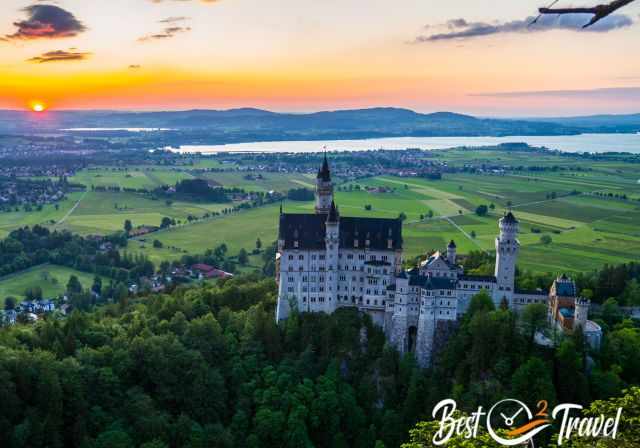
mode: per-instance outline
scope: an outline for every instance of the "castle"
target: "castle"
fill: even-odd
[[[402,223],[400,219],[341,217],[333,198],[333,185],[326,155],[317,175],[315,213],[305,214],[280,213],[276,275],[278,284],[277,321],[285,320],[294,308],[301,312],[324,312],[329,314],[342,307],[355,307],[371,316],[373,322],[382,327],[390,343],[402,353],[413,352],[422,367],[430,366],[438,337],[467,311],[471,298],[483,289],[490,295],[496,307],[505,306],[518,311],[532,303],[553,304],[549,308],[549,321],[554,324],[575,311],[575,318],[558,326],[564,331],[572,331],[574,323],[587,329],[588,302],[576,297],[575,291],[562,302],[550,300],[550,295],[542,291],[516,291],[515,286],[515,270],[520,244],[518,240],[519,222],[511,211],[499,220],[499,233],[495,241],[496,256],[495,273],[491,276],[467,275],[457,261],[456,243],[451,240],[445,253],[437,252],[411,270],[403,270]],[[552,292],[557,291],[556,284],[565,278],[555,281]]]

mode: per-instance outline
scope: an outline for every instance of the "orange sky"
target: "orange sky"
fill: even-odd
[[[30,17],[23,9],[33,3],[20,0],[5,0],[0,26],[0,36],[8,36],[0,44],[0,108],[24,108],[37,99],[53,109],[166,109],[251,107],[296,111],[375,106],[403,106],[422,111],[449,110],[485,115],[555,115],[598,112],[633,112],[640,96],[640,58],[629,57],[628,42],[639,42],[639,28],[632,22],[617,29],[587,33],[561,29],[542,32],[497,32],[492,35],[413,43],[416,37],[458,31],[447,21],[462,17],[469,23],[498,24],[524,19],[535,11],[538,0],[495,0],[492,4],[501,4],[500,13],[493,17],[475,0],[460,0],[449,6],[435,0],[406,0],[393,6],[382,0],[313,1],[309,0],[224,0],[208,5],[200,1],[162,2],[119,0],[61,0],[55,4],[78,21],[70,28],[61,28],[59,35],[34,39],[20,36],[15,23]],[[539,92],[522,96],[477,96],[488,92]],[[625,14],[637,18],[640,8],[631,6]],[[615,90],[594,93],[603,87]],[[626,88],[623,95],[614,88]]]

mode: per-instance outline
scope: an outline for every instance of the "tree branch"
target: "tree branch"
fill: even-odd
[[[631,3],[636,0],[616,0],[608,4],[597,5],[597,6],[590,8],[539,8],[539,14],[562,14],[585,13],[592,14],[594,15],[590,22],[586,24],[583,28],[586,28],[596,23],[621,8]]]

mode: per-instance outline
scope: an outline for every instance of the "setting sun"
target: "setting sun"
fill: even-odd
[[[38,112],[42,112],[46,109],[45,108],[44,104],[40,103],[35,103],[31,105],[33,111]]]

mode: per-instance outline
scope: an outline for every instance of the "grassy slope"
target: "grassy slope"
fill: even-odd
[[[636,202],[627,202],[587,195],[561,197],[575,190],[584,193],[598,191],[625,193],[633,198],[640,197],[640,186],[633,166],[616,163],[592,163],[585,161],[578,164],[593,171],[573,172],[549,172],[508,176],[495,176],[462,174],[448,175],[441,181],[386,176],[358,181],[359,186],[387,186],[393,190],[388,193],[370,193],[364,190],[338,191],[336,197],[341,213],[347,216],[397,217],[401,211],[408,215],[404,227],[405,252],[408,258],[432,249],[442,249],[448,240],[455,239],[461,253],[480,248],[492,252],[497,231],[497,219],[510,202],[521,223],[521,266],[541,271],[580,270],[594,269],[604,264],[640,260],[640,205]],[[199,253],[225,242],[233,255],[242,248],[251,250],[259,236],[265,245],[276,239],[278,206],[267,207],[182,226],[131,242],[129,251],[146,253],[155,261],[178,258],[185,253]],[[228,207],[223,204],[200,204],[177,202],[170,205],[129,193],[105,193],[89,192],[61,227],[84,234],[106,233],[121,229],[125,219],[131,219],[134,225],[158,225],[164,215],[184,222],[189,214],[198,215]],[[132,186],[171,183],[181,176],[188,176],[186,169],[134,169],[128,173],[103,169],[99,172],[83,172],[78,175],[102,181]],[[228,186],[236,186],[252,190],[285,189],[312,185],[313,179],[299,174],[285,175],[267,173],[264,180],[247,181],[242,173],[207,173],[211,179]],[[41,212],[0,214],[0,236],[18,226],[59,221],[71,208],[81,194],[74,194],[56,211],[49,205]],[[575,160],[547,156],[534,160],[537,165],[576,165]],[[288,201],[285,208],[290,212],[312,212],[313,204]],[[473,212],[478,205],[491,203],[497,206],[492,216],[478,217]],[[450,160],[480,158],[479,154],[444,151]],[[516,158],[502,152],[494,154],[497,160],[513,163]],[[540,243],[541,234],[549,234],[554,241],[547,247]],[[429,210],[434,211],[435,218],[420,222],[419,218]],[[151,242],[156,238],[163,242],[165,248],[153,250]],[[476,239],[467,238],[452,222],[468,234],[475,231]],[[555,201],[548,201],[551,192],[559,196]],[[371,204],[372,210],[365,210],[364,204]],[[484,159],[492,154],[482,153]]]
[[[48,298],[55,297],[63,293],[66,289],[66,285],[71,275],[76,275],[85,289],[88,288],[93,284],[94,275],[81,272],[66,267],[54,265],[43,265],[15,274],[0,278],[0,300],[8,296],[13,296],[19,299],[23,299],[26,289],[40,286],[43,291],[43,297]]]

